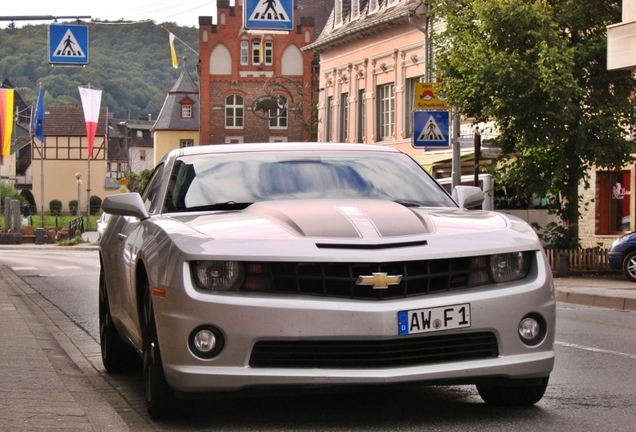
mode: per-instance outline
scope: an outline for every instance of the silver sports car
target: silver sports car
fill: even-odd
[[[153,417],[168,415],[176,399],[225,392],[239,393],[274,387],[285,389],[403,384],[475,384],[484,402],[500,405],[531,405],[541,400],[554,364],[555,296],[551,273],[540,243],[532,228],[521,220],[492,211],[468,210],[482,202],[484,193],[473,187],[457,187],[452,198],[416,162],[400,151],[381,146],[313,143],[198,146],[171,151],[160,161],[142,194],[130,193],[106,197],[101,208],[113,216],[100,242],[99,315],[102,359],[108,373],[129,369],[135,362],[142,363],[148,410]]]

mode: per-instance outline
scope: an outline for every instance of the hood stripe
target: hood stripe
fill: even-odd
[[[358,232],[362,238],[380,238],[381,236],[377,228],[369,218],[357,208],[348,206],[337,206],[336,209],[337,209],[346,216]]]

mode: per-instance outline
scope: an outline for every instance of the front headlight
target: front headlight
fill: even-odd
[[[199,288],[212,291],[223,291],[238,290],[242,283],[244,273],[243,266],[240,262],[226,261],[195,261],[191,263],[191,268],[195,283]]]
[[[530,261],[530,254],[527,252],[515,252],[513,253],[497,254],[489,256],[489,269],[492,280],[497,283],[506,282],[517,280],[525,277],[529,271]]]

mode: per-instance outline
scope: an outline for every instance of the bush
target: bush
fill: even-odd
[[[61,214],[62,208],[62,203],[60,200],[54,199],[49,202],[49,210],[51,215],[54,216],[58,216]]]
[[[99,196],[92,195],[89,200],[90,204],[90,214],[93,215],[97,214],[100,210],[101,208],[102,200]]]
[[[77,200],[72,200],[68,202],[69,210],[72,216],[73,215],[77,215],[77,208],[78,204]]]

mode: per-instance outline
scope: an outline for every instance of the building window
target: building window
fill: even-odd
[[[287,99],[282,96],[277,96],[278,104],[279,108],[269,110],[269,129],[287,129],[288,125]]]
[[[181,107],[181,118],[188,118],[186,119],[192,118],[192,105],[190,104],[182,104]]]
[[[143,138],[143,131],[141,130],[137,130],[136,133],[137,138]]]
[[[369,0],[369,14],[375,13],[379,8],[379,0]]]
[[[192,140],[180,140],[180,148],[192,147],[194,144]]]
[[[424,82],[424,76],[407,79],[405,87],[404,114],[404,138],[409,138],[412,134],[412,121],[415,98],[415,91],[416,83],[420,82]]]
[[[351,20],[357,20],[360,16],[360,0],[351,0]]]
[[[256,65],[257,65],[261,63],[261,44],[260,40],[256,40],[252,42],[252,63]]]
[[[244,124],[244,102],[243,98],[239,95],[229,95],[225,100],[225,127],[232,129],[239,129],[243,128]]]
[[[631,209],[633,205],[631,202],[631,178],[630,171],[620,171],[616,172],[597,172],[596,191],[597,189],[597,220],[599,221],[597,234],[618,234],[631,230]]]
[[[265,65],[272,65],[273,63],[273,42],[265,42],[264,45],[264,61]]]
[[[335,0],[334,13],[335,17],[334,18],[334,28],[340,27],[343,23],[343,0]]]
[[[340,97],[340,110],[339,141],[344,142],[348,142],[349,136],[349,110],[348,93],[342,93]]]
[[[378,87],[379,103],[378,111],[379,125],[379,136],[381,140],[394,139],[395,127],[395,87],[393,83],[384,85]]]
[[[146,159],[146,150],[142,149],[139,152],[139,158],[141,161],[145,161]]]
[[[398,0],[387,0],[387,7],[393,6],[397,4],[398,2]]]
[[[240,50],[240,64],[243,65],[248,65],[249,63],[249,42],[247,41],[241,41]]]
[[[325,122],[325,141],[329,143],[332,139],[332,133],[331,135],[332,127],[332,113],[333,115],[332,109],[333,109],[332,105],[333,97],[329,96],[326,101],[325,114],[326,117]]]

